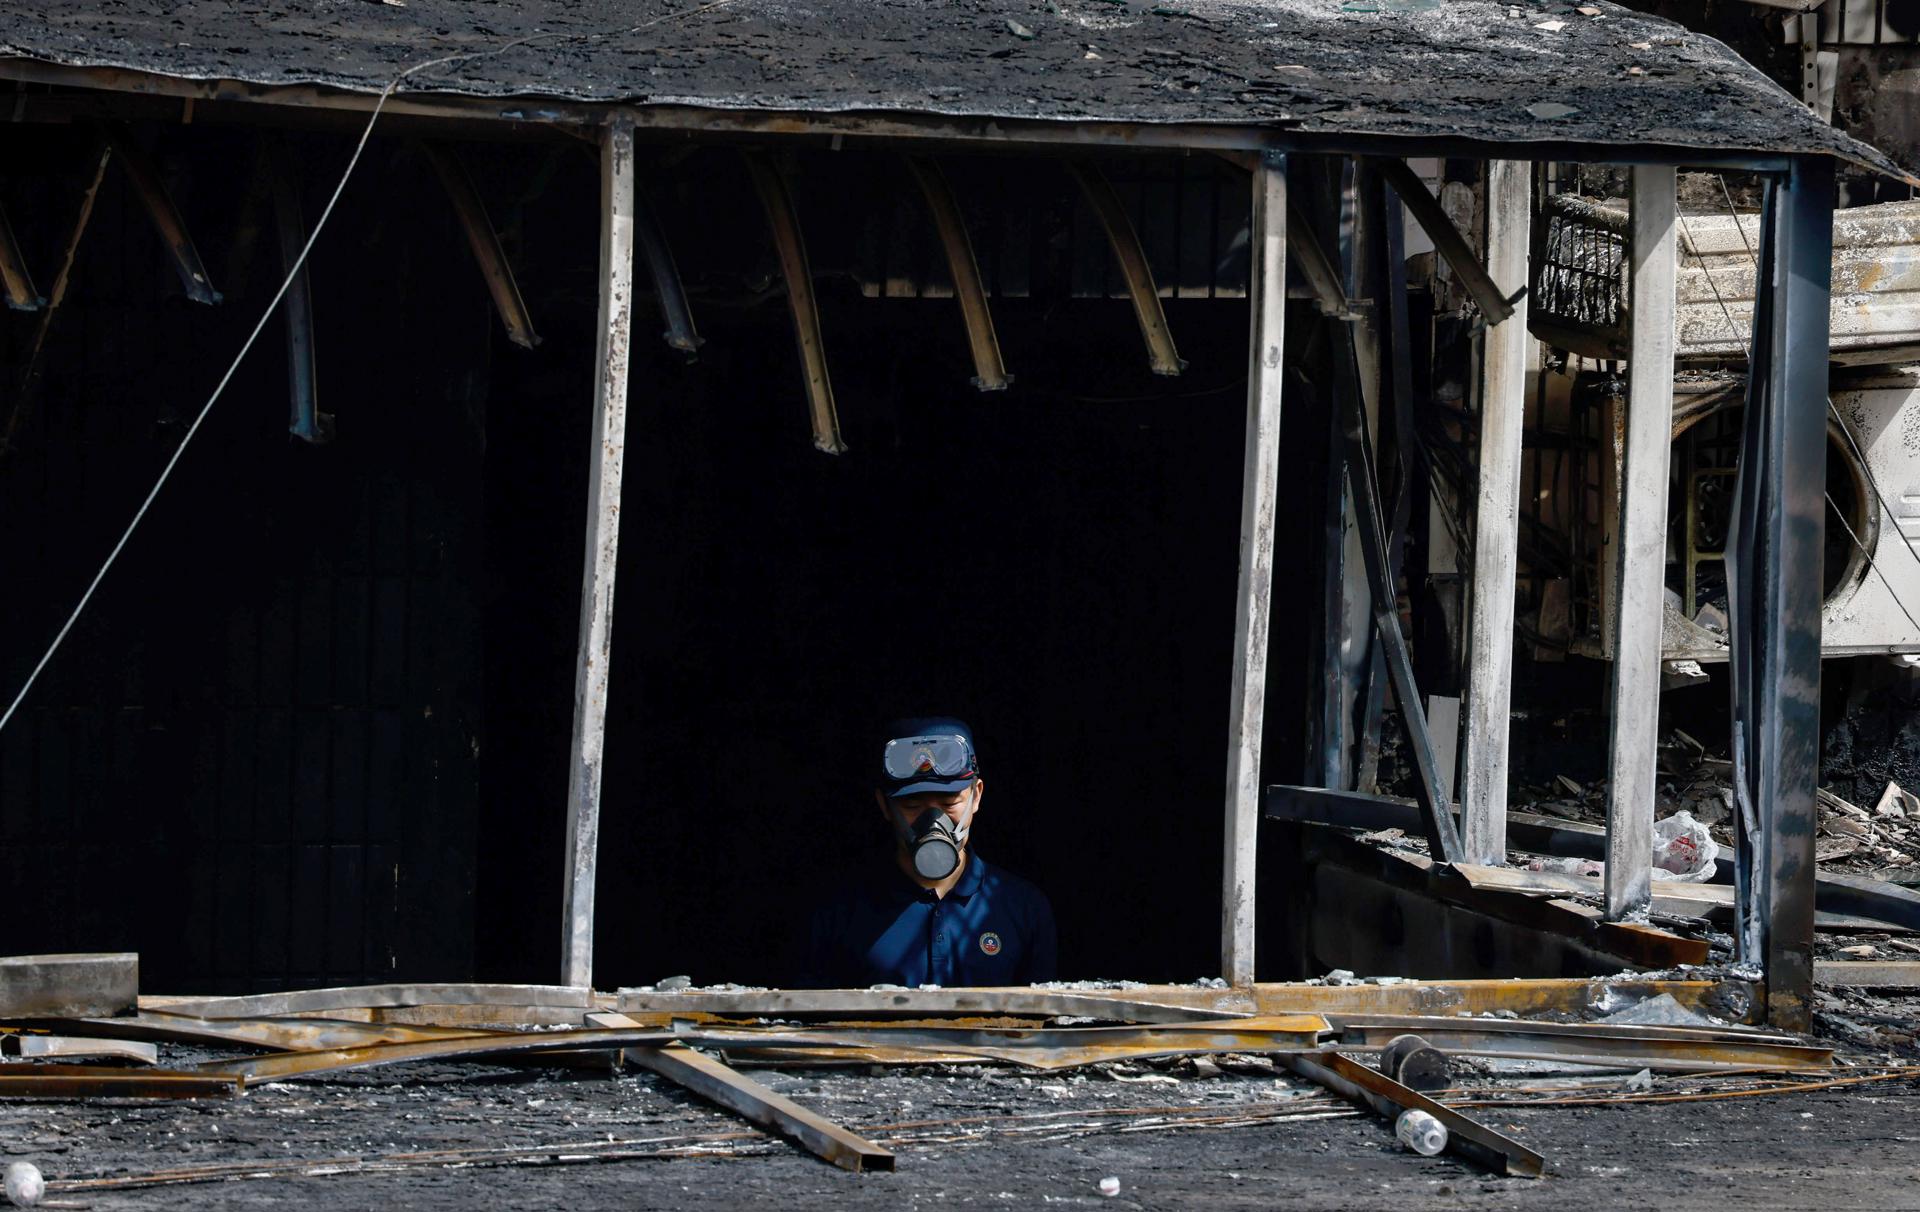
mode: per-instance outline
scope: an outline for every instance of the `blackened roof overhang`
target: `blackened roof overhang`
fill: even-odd
[[[1376,138],[1458,144],[1584,146],[1601,158],[1629,160],[1648,147],[1763,156],[1826,154],[1905,177],[1884,155],[1830,127],[1719,41],[1605,2],[1497,4],[1482,0],[1080,0],[929,3],[912,0],[726,0],[702,4],[664,0],[307,0],[94,0],[0,0],[0,54],[65,67],[112,67],[167,77],[378,92],[406,68],[447,55],[460,57],[412,73],[401,93],[787,113],[852,113],[1134,124],[1224,124],[1285,130],[1304,143]]]

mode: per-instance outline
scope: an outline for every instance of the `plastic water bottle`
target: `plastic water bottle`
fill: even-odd
[[[16,1206],[23,1207],[31,1206],[39,1202],[45,1191],[45,1186],[42,1173],[31,1163],[14,1163],[6,1167],[3,1183],[5,1195],[8,1201]]]
[[[1413,1109],[1401,1113],[1396,1123],[1396,1136],[1406,1148],[1423,1156],[1433,1156],[1443,1151],[1448,1141],[1448,1129],[1428,1112]]]

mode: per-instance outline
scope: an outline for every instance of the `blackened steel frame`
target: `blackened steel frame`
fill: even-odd
[[[1733,703],[1742,849],[1749,855],[1742,879],[1742,958],[1762,963],[1769,1023],[1802,1032],[1811,1026],[1812,954],[1816,885],[1814,842],[1820,695],[1820,649],[1833,166],[1826,158],[1798,158],[1775,190],[1763,230],[1762,279],[1769,297],[1756,312],[1754,358],[1738,489],[1737,530],[1729,562],[1734,654]]]

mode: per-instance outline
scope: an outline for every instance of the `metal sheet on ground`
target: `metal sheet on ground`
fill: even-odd
[[[76,953],[0,957],[0,1019],[57,1018],[129,1014],[135,1009],[138,987],[138,956],[133,953]]]

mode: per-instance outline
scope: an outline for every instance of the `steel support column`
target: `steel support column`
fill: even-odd
[[[1669,166],[1638,166],[1633,169],[1629,242],[1632,335],[1626,438],[1617,529],[1606,557],[1616,565],[1615,648],[1612,667],[1605,897],[1608,919],[1643,918],[1651,905],[1651,864],[1659,714],[1667,504],[1672,422],[1676,245],[1675,170]]]
[[[1254,981],[1255,864],[1260,813],[1260,761],[1264,708],[1284,355],[1287,261],[1287,189],[1285,156],[1265,152],[1252,174],[1251,256],[1249,292],[1251,327],[1240,546],[1226,804],[1222,922],[1222,972],[1230,984],[1247,985]]]
[[[569,986],[591,985],[598,831],[623,462],[632,310],[632,277],[635,225],[634,137],[631,118],[623,114],[614,119],[603,134],[600,221],[600,300],[595,372],[595,396],[574,715],[567,808],[562,983]]]
[[[1820,651],[1833,182],[1832,161],[1808,156],[1794,161],[1769,210],[1758,279],[1766,293],[1756,308],[1753,361],[1730,576],[1736,777],[1747,869],[1741,873],[1742,958],[1762,964],[1771,1025],[1805,1031],[1811,1022],[1812,953],[1816,884],[1814,843],[1819,721]]]
[[[1512,314],[1484,330],[1479,359],[1480,400],[1477,499],[1474,518],[1464,745],[1461,793],[1464,854],[1468,862],[1505,863],[1509,729],[1525,379],[1528,347],[1526,291],[1529,241],[1531,165],[1524,161],[1489,161],[1487,179],[1486,267],[1501,297],[1512,307]]]

